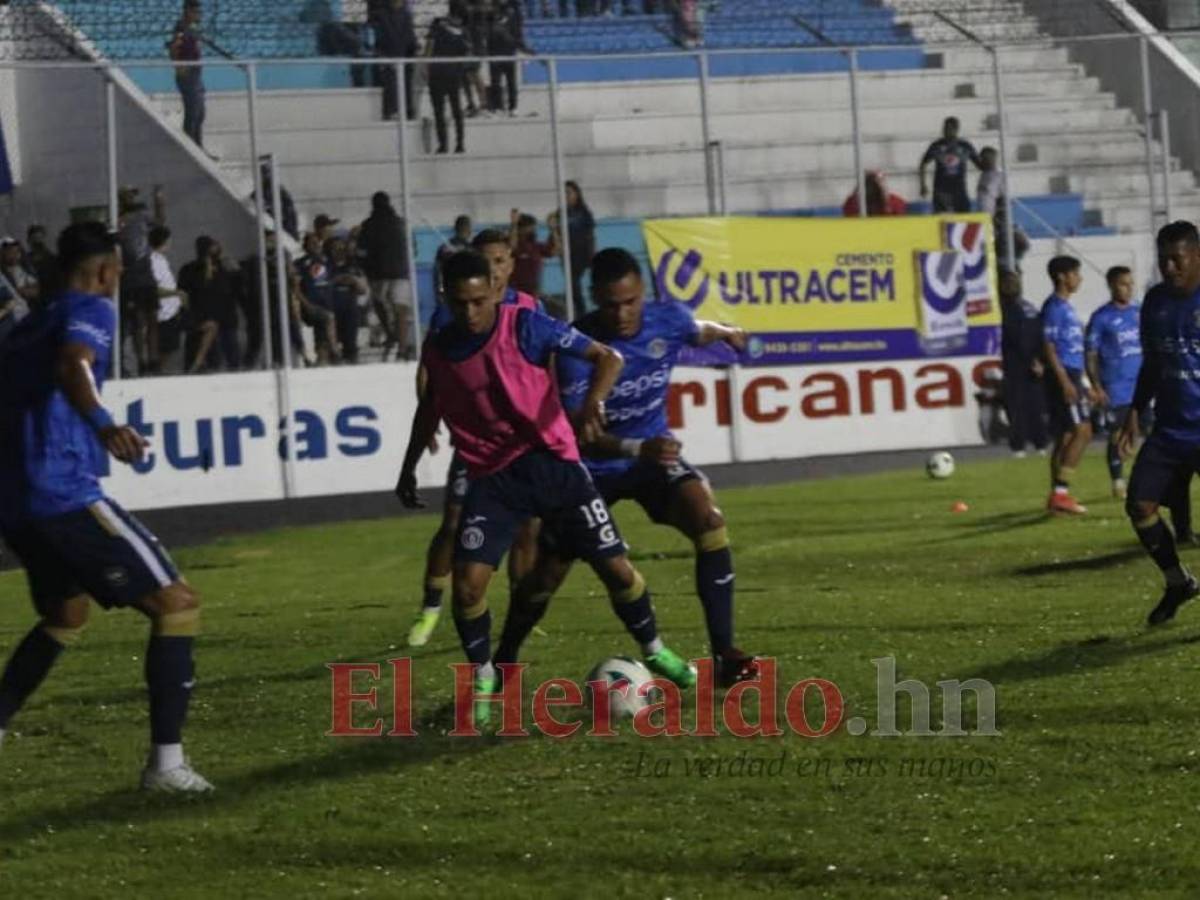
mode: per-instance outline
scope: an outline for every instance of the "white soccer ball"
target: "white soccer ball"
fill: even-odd
[[[926,463],[926,471],[930,478],[941,480],[951,477],[955,470],[955,460],[949,452],[943,451],[938,451],[929,456]]]
[[[612,657],[599,662],[587,675],[586,682],[604,682],[606,686],[618,688],[609,692],[609,704],[614,720],[631,718],[649,702],[643,687],[653,679],[652,673],[639,661],[626,657]],[[589,688],[588,699],[590,704],[592,697]]]

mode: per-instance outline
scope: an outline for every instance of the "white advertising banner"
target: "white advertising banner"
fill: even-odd
[[[731,369],[676,368],[668,400],[670,422],[691,462],[702,465],[933,447],[954,447],[982,443],[976,394],[984,373],[999,361],[979,357],[871,363]],[[286,443],[281,429],[280,374],[264,373],[148,379],[110,383],[105,390],[106,403],[116,419],[138,429],[152,444],[147,458],[135,468],[114,463],[105,489],[131,510],[283,499]],[[415,363],[292,371],[290,389],[296,446],[294,495],[303,497],[388,491],[394,486],[415,409]],[[442,431],[440,452],[425,458],[417,475],[422,487],[443,486],[450,454]]]

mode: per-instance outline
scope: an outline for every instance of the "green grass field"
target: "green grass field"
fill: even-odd
[[[451,624],[444,620],[430,646],[413,652],[420,735],[417,739],[329,739],[330,660],[382,661],[402,654],[433,518],[427,516],[272,532],[177,551],[177,561],[205,596],[206,631],[198,647],[198,685],[187,737],[189,755],[220,792],[200,800],[142,796],[134,790],[147,739],[141,664],[145,625],[130,612],[99,616],[17,721],[0,754],[0,897],[741,897],[1194,896],[1200,884],[1195,685],[1200,609],[1185,608],[1176,623],[1148,633],[1141,623],[1160,592],[1160,577],[1140,552],[1094,453],[1078,491],[1093,513],[1082,521],[1044,518],[1044,460],[1008,461],[965,466],[949,483],[931,483],[921,471],[723,492],[739,569],[739,644],[778,659],[783,683],[818,675],[839,684],[851,714],[875,721],[875,658],[893,656],[901,676],[926,682],[980,676],[997,687],[999,736],[885,738],[838,733],[825,739],[643,738],[466,740],[445,737],[452,663],[462,657]],[[583,675],[599,658],[633,649],[589,573],[577,570],[526,650],[530,679]],[[705,652],[702,616],[693,592],[689,544],[625,504],[617,516],[653,589],[666,641],[692,656]],[[22,575],[13,572],[0,575],[0,651],[6,654],[31,622]],[[785,760],[779,774],[697,773],[697,760],[736,760]],[[492,593],[498,613],[507,605],[500,579]],[[948,512],[958,498],[971,504],[966,515]]]

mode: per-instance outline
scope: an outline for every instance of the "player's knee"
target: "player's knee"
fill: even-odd
[[[70,647],[78,642],[90,617],[90,602],[86,596],[70,598],[43,616],[41,626],[43,631],[63,647]]]
[[[710,506],[697,523],[693,532],[693,542],[698,553],[711,552],[724,549],[729,546],[729,539],[725,520],[720,510]]]
[[[175,637],[191,637],[198,634],[200,621],[200,597],[192,587],[181,581],[177,581],[155,593],[145,603],[152,622],[152,630],[155,635]]]
[[[453,594],[454,614],[456,618],[467,620],[474,620],[484,615],[487,611],[487,604],[486,587],[481,588],[471,584],[456,583]]]
[[[1131,498],[1126,501],[1126,512],[1136,528],[1140,529],[1149,527],[1157,522],[1159,518],[1159,505],[1152,501],[1138,500]]]

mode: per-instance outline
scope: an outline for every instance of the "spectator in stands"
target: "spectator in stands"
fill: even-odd
[[[514,208],[510,215],[510,244],[513,250],[514,264],[510,284],[515,289],[536,297],[542,297],[542,277],[545,259],[558,255],[557,229],[552,229],[549,240],[542,242],[537,238],[537,219]]]
[[[994,147],[984,147],[980,153],[980,174],[977,191],[978,210],[992,217],[999,267],[1019,271],[1020,262],[1030,246],[1028,239],[1018,226],[1014,228],[1013,240],[1015,260],[1008,260],[1006,233],[1007,224],[1006,175],[1000,167],[998,153]]]
[[[298,296],[295,301],[301,321],[313,329],[318,360],[322,365],[339,359],[334,314],[334,289],[328,261],[325,255],[324,248],[315,232],[306,233],[303,245],[306,254],[296,263],[295,269],[299,279]]]
[[[154,373],[159,366],[158,327],[158,293],[152,269],[149,234],[152,227],[165,224],[166,210],[165,194],[161,186],[155,186],[153,193],[153,214],[140,199],[138,189],[134,187],[122,187],[118,193],[118,227],[124,268],[120,284],[120,294],[123,313],[132,324],[135,352],[140,374]]]
[[[865,188],[867,199],[866,212],[867,216],[900,216],[907,214],[907,205],[904,199],[898,195],[889,191],[884,173],[869,169],[865,175]],[[856,217],[860,215],[859,197],[857,187],[846,200],[843,206],[843,215],[847,217]]]
[[[942,137],[930,144],[921,161],[919,168],[920,194],[923,198],[929,195],[926,173],[929,164],[933,162],[935,169],[933,195],[933,208],[935,212],[971,212],[971,203],[967,186],[968,163],[980,167],[980,160],[974,146],[959,137],[960,123],[956,117],[949,117],[944,120]]]
[[[282,225],[284,232],[296,240],[300,240],[297,214],[293,199],[286,187],[281,184],[279,189],[280,197]],[[274,197],[270,166],[263,164],[260,169],[264,195],[264,211],[269,216],[274,217],[273,201]]]
[[[495,9],[488,40],[488,53],[493,56],[514,57],[512,61],[491,61],[490,66],[490,108],[498,112],[506,108],[509,116],[514,116],[518,105],[517,65],[515,58],[518,52],[530,52],[524,41],[523,16],[518,0],[500,0]],[[506,84],[507,106],[502,95],[502,81]]]
[[[5,237],[0,240],[0,271],[11,287],[26,303],[31,310],[37,307],[40,297],[40,287],[38,279],[34,273],[28,269],[24,260],[26,255],[18,240],[11,237]]]
[[[202,74],[202,67],[198,65],[182,65],[175,68],[176,84],[182,99],[184,110],[183,130],[197,146],[203,147],[202,129],[205,116],[205,91]],[[176,24],[168,46],[170,58],[175,62],[198,63],[201,59],[201,40],[199,29],[201,18],[201,5],[199,0],[185,0],[181,18]]]
[[[240,283],[237,297],[246,325],[246,341],[242,359],[242,368],[249,369],[258,366],[262,357],[264,334],[262,282],[260,257],[255,253],[240,262]],[[266,255],[267,295],[265,302],[268,315],[273,360],[276,365],[281,365],[282,359],[279,338],[279,315],[278,270],[276,264],[276,236],[273,230],[268,229],[264,235]],[[284,264],[285,271],[291,269],[291,263],[285,251]],[[299,338],[298,329],[292,337]]]
[[[238,368],[237,312],[240,287],[236,272],[225,263],[221,244],[210,236],[202,235],[195,242],[196,258],[182,267],[179,273],[179,285],[188,297],[187,334],[185,341],[185,366],[190,374],[211,369],[216,361],[211,358],[213,346],[219,346],[225,369],[229,372]]]
[[[330,0],[309,0],[299,15],[300,22],[317,26],[317,36],[318,52],[323,56],[346,57],[360,60],[367,55],[364,40],[364,26],[359,23],[336,20]],[[366,83],[366,67],[361,64],[350,64],[351,81],[354,87],[363,87]]]
[[[184,310],[187,300],[186,294],[179,289],[167,255],[171,240],[171,231],[164,226],[156,226],[148,233],[151,250],[151,266],[157,288],[158,304],[157,314],[160,358],[165,359],[172,357],[179,349]],[[165,371],[177,371],[174,366],[164,364]]]
[[[409,311],[412,299],[411,283],[409,279],[409,253],[407,223],[396,212],[387,193],[380,191],[373,194],[371,215],[360,226],[357,244],[363,270],[369,282],[371,303],[386,336],[382,360],[387,361],[389,351],[395,350],[398,355],[408,356]],[[470,220],[466,219],[464,245],[470,236]],[[456,240],[459,235],[459,223],[456,222]]]
[[[576,307],[575,311],[583,312],[587,304],[582,291],[582,279],[585,272],[589,267],[596,250],[595,231],[595,220],[585,201],[578,183],[574,181],[567,181],[565,187],[567,210],[567,249],[569,253],[573,294]]]
[[[46,296],[47,287],[54,279],[54,271],[57,266],[57,258],[47,242],[47,234],[43,225],[35,224],[28,227],[27,234],[27,249],[23,259],[26,269],[36,277],[42,289],[42,296]]]
[[[435,286],[437,294],[440,300],[443,294],[442,287],[441,270],[446,260],[459,251],[470,248],[473,227],[470,217],[465,215],[460,215],[455,219],[453,235],[444,243],[438,249],[435,260]]]
[[[358,334],[361,318],[359,301],[365,301],[369,293],[367,280],[350,253],[347,241],[339,237],[332,237],[323,248],[329,264],[332,291],[335,328],[342,361],[351,364],[358,363]]]
[[[326,242],[335,236],[335,226],[340,223],[340,219],[333,218],[324,213],[320,213],[313,219],[313,232],[317,241],[321,247],[325,246]]]
[[[467,0],[467,34],[471,56],[477,57],[487,56],[493,15],[492,0]],[[491,108],[489,87],[482,78],[482,61],[473,59],[465,65],[464,88],[468,103],[467,116],[474,117]]]
[[[31,312],[28,300],[22,295],[14,284],[6,277],[0,279],[0,345],[4,342],[16,324]],[[5,238],[0,244],[0,256],[8,257],[13,254],[10,247],[15,245],[19,252],[21,246],[11,238]]]
[[[672,14],[676,41],[681,47],[689,49],[698,47],[702,41],[701,11],[698,0],[667,0],[667,6]]]
[[[450,62],[430,63],[428,78],[438,144],[436,153],[447,154],[447,130],[445,118],[445,107],[448,101],[454,119],[456,138],[455,153],[465,153],[463,112],[461,95],[465,70],[462,63]],[[465,30],[467,10],[465,0],[451,0],[448,16],[436,19],[430,29],[426,55],[438,58],[455,58],[468,56],[469,40]]]
[[[1039,452],[1044,452],[1048,444],[1045,398],[1043,383],[1044,368],[1041,358],[1043,334],[1039,309],[1023,297],[1021,277],[1016,271],[1006,270],[1001,273],[999,284],[1002,319],[1002,360],[1004,401],[1009,423],[1009,445],[1015,456],[1024,456],[1026,447],[1031,444]]]
[[[412,14],[405,0],[393,0],[388,4],[376,9],[372,23],[376,33],[376,51],[380,57],[406,59],[416,57],[419,52],[419,44]],[[396,119],[399,111],[398,74],[395,64],[388,64],[381,67],[379,76],[383,89],[383,119]],[[415,120],[417,113],[415,90],[415,65],[404,64],[404,79],[406,114],[408,120]]]

